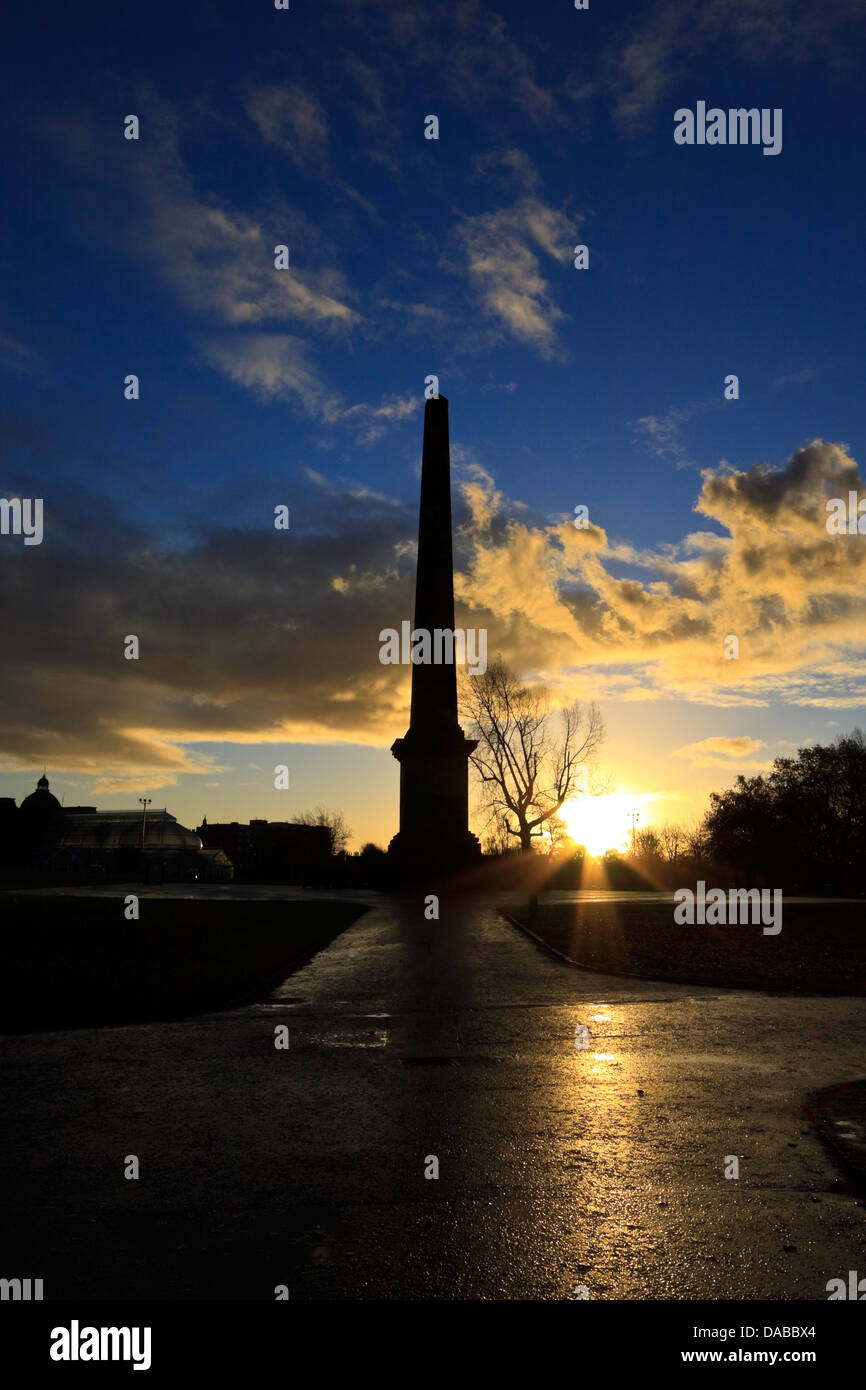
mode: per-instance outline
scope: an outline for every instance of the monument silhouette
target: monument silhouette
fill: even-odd
[[[390,750],[400,764],[400,830],[389,844],[389,856],[398,875],[404,878],[433,873],[440,877],[459,872],[481,858],[478,841],[468,828],[468,759],[477,742],[466,738],[458,722],[456,663],[413,664],[410,725],[405,737],[397,739]],[[424,426],[414,622],[415,630],[454,631],[454,610],[448,400],[442,395],[426,400]]]

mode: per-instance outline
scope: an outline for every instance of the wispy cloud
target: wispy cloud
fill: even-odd
[[[659,102],[688,72],[688,65],[707,49],[728,51],[740,61],[757,65],[775,62],[790,64],[824,61],[836,72],[848,66],[848,38],[854,36],[863,19],[863,0],[834,0],[833,5],[792,4],[787,0],[742,0],[734,7],[726,0],[661,0],[650,7],[647,18],[633,27],[607,54],[604,81],[613,94],[615,119],[623,128],[637,129]]]
[[[286,205],[253,211],[237,208],[216,193],[200,191],[180,154],[178,113],[147,84],[136,101],[149,136],[135,152],[134,162],[106,138],[105,131],[89,116],[46,117],[45,134],[82,178],[118,187],[129,201],[135,220],[135,237],[124,224],[106,220],[90,230],[125,251],[147,260],[187,311],[219,324],[252,326],[267,322],[344,335],[359,319],[348,280],[338,265],[335,248],[299,209]],[[274,247],[280,243],[290,246],[290,269],[279,271],[274,267]]]
[[[286,154],[294,165],[307,176],[325,182],[361,207],[369,217],[379,221],[377,210],[371,201],[335,174],[330,156],[328,117],[320,98],[308,87],[296,81],[278,84],[249,84],[245,101],[247,114],[265,140]]]
[[[539,127],[565,123],[555,94],[539,80],[534,63],[512,36],[503,17],[474,0],[462,0],[453,10],[453,26],[443,44],[446,60],[442,69],[453,97],[464,103],[493,102],[512,102]]]
[[[0,368],[21,376],[39,376],[42,371],[41,359],[35,349],[8,332],[0,331]]]
[[[288,401],[302,413],[327,425],[344,425],[354,432],[356,444],[370,445],[382,436],[390,425],[402,423],[420,409],[421,395],[390,393],[377,404],[363,403],[348,405],[342,393],[329,387],[316,365],[309,345],[302,339],[286,334],[252,332],[201,339],[199,349],[202,359],[236,384],[250,391],[262,402]]]
[[[437,6],[418,5],[415,0],[364,0],[356,6],[356,18],[368,42],[374,34],[378,68],[388,51],[398,59],[394,76],[399,77],[409,67],[431,68],[451,99],[462,106],[515,107],[539,127],[565,123],[555,92],[544,83],[532,58],[516,39],[502,15],[477,0],[445,0]],[[367,96],[369,111],[376,111],[376,98],[368,79]],[[363,74],[356,71],[356,80],[363,84]]]
[[[261,218],[227,208],[216,200],[206,200],[196,195],[186,172],[176,168],[170,178],[157,160],[142,172],[147,253],[161,276],[187,308],[230,325],[250,325],[270,321],[283,324],[296,323],[314,329],[346,331],[359,317],[347,301],[349,293],[346,277],[335,267],[315,270],[297,264],[297,250],[289,270],[277,271],[274,266],[274,245],[287,244],[292,255],[292,243],[302,239],[306,246],[319,240],[301,215],[289,211],[266,226]]]
[[[19,360],[32,360],[36,355],[35,350],[9,333],[0,331],[0,356],[6,359]]]
[[[805,366],[803,368],[778,375],[772,380],[772,390],[778,391],[805,384],[814,379],[818,375],[816,367]]]
[[[642,439],[658,458],[675,463],[678,468],[690,466],[694,461],[690,457],[682,433],[684,426],[693,418],[707,411],[720,407],[720,400],[713,398],[671,407],[662,416],[649,415],[632,422],[632,429],[636,439]]]
[[[719,767],[740,773],[764,771],[772,766],[772,760],[756,760],[750,756],[766,746],[763,741],[744,736],[712,736],[703,740],[691,743],[673,751],[673,755],[687,760],[693,768]]]
[[[203,359],[236,384],[246,388],[262,401],[291,400],[302,413],[327,423],[334,423],[339,419],[342,408],[342,399],[338,393],[329,389],[312,360],[309,347],[303,340],[287,334],[267,333],[247,333],[220,338],[203,339],[199,344]]]
[[[376,407],[362,403],[344,409],[340,417],[342,422],[349,424],[355,423],[361,426],[357,441],[363,445],[369,445],[375,442],[384,434],[389,424],[405,421],[420,410],[421,398],[420,394],[407,394],[402,396],[394,395],[384,398]]]
[[[528,195],[511,206],[465,218],[454,234],[459,267],[463,269],[487,318],[504,334],[523,342],[548,359],[562,354],[557,330],[567,317],[556,303],[550,283],[542,271],[542,258],[569,265],[581,218],[570,218],[537,197]]]
[[[290,83],[250,86],[246,100],[247,113],[265,139],[285,152],[299,168],[307,168],[320,163],[327,156],[328,124],[325,110],[316,95],[300,84]]]

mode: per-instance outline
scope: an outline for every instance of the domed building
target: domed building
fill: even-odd
[[[165,808],[144,815],[142,810],[99,811],[90,805],[64,808],[49,790],[49,780],[43,773],[34,792],[25,798],[15,814],[15,837],[23,866],[63,879],[83,882],[131,880],[153,882],[231,881],[234,867],[226,854],[217,848],[204,849],[200,836],[178,823]]]
[[[51,868],[62,838],[64,826],[64,811],[59,801],[49,790],[49,780],[43,771],[34,791],[23,800],[17,814],[18,845],[25,864],[29,867],[40,867]]]

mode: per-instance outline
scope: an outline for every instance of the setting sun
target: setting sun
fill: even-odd
[[[598,796],[588,796],[566,803],[561,809],[560,814],[572,839],[585,847],[590,855],[599,856],[609,849],[621,850],[626,848],[630,840],[632,827],[631,818],[639,803],[639,797],[626,793],[610,793]]]

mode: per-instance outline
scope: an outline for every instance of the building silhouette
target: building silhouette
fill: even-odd
[[[206,817],[196,831],[206,849],[222,851],[231,861],[239,878],[255,881],[319,884],[328,878],[331,854],[331,832],[328,826],[309,825],[253,819],[248,823],[208,823]]]
[[[200,836],[180,824],[165,808],[143,815],[141,809],[100,811],[94,806],[63,807],[50,790],[49,780],[43,773],[34,792],[24,798],[19,808],[11,798],[3,798],[0,807],[3,869],[31,877],[62,882],[137,881],[229,881],[233,875],[233,864],[219,848],[204,848]]]

